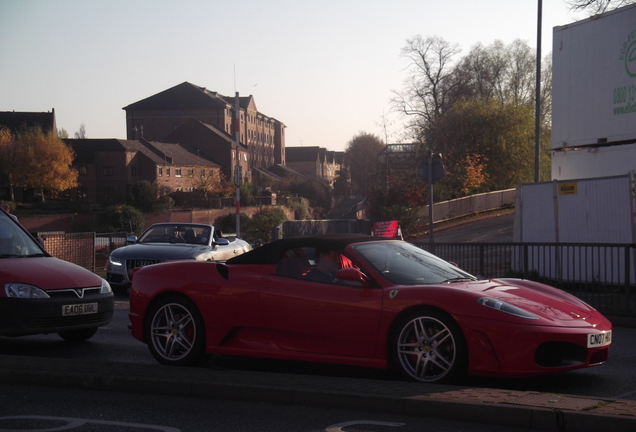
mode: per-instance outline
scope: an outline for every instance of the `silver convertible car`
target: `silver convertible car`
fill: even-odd
[[[212,261],[222,262],[251,250],[251,246],[243,240],[225,238],[221,232],[212,225],[188,223],[161,223],[152,225],[139,238],[132,236],[127,238],[128,245],[114,250],[110,255],[107,266],[107,280],[115,292],[125,293],[130,285],[133,271],[142,267],[166,261],[181,260]]]

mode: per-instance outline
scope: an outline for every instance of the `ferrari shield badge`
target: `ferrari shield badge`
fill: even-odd
[[[391,290],[389,294],[390,299],[394,299],[398,293],[400,291],[398,290]]]

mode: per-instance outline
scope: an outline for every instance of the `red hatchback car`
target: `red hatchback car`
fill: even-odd
[[[100,326],[107,325],[111,320],[114,309],[114,297],[110,286],[104,279],[86,269],[71,263],[50,256],[33,237],[29,234],[7,213],[0,211],[0,336],[18,336],[38,334],[57,333],[66,341],[82,341],[92,337]]]
[[[551,286],[522,279],[481,280],[407,242],[348,234],[344,235],[283,239],[266,245],[220,264],[195,262],[172,262],[145,267],[135,274],[130,296],[130,316],[133,336],[145,342],[156,359],[163,364],[185,365],[199,362],[208,354],[218,354],[346,364],[382,368],[392,367],[409,379],[424,382],[448,381],[466,375],[522,377],[562,372],[603,363],[608,360],[613,325],[600,313],[576,298]]]

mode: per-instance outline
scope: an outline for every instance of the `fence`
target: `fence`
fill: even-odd
[[[371,233],[372,223],[367,220],[333,219],[327,220],[311,220],[285,221],[273,230],[273,239],[315,235],[339,233],[356,233],[367,234]]]
[[[45,250],[53,256],[76,264],[94,272],[99,271],[103,269],[110,253],[115,249],[126,244],[126,233],[119,233],[97,234],[92,232],[84,233],[44,232],[36,232],[36,237],[42,239]]]
[[[516,189],[507,189],[498,191],[483,193],[441,202],[435,203],[433,218],[436,223],[468,215],[506,207],[514,205],[516,196]],[[428,205],[422,207],[419,212],[421,217],[428,221]]]
[[[58,258],[74,263],[91,271],[95,271],[95,233],[75,233],[53,232],[37,232],[36,237],[42,239],[45,250],[50,254]]]
[[[636,317],[636,244],[518,243],[430,243],[416,242],[415,245],[459,266],[470,273],[488,278],[520,277],[544,282],[562,289],[573,294],[604,313],[611,316]]]

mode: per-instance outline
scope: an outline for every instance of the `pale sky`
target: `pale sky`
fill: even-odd
[[[334,150],[344,150],[348,141],[362,131],[386,138],[382,124],[389,124],[390,142],[399,136],[402,119],[390,110],[393,92],[403,90],[407,63],[400,55],[407,39],[417,36],[439,36],[452,43],[458,43],[465,55],[476,42],[487,46],[498,39],[507,44],[520,38],[536,49],[537,0],[106,0],[0,0],[0,111],[44,112],[55,108],[58,129],[64,127],[72,138],[83,122],[89,138],[126,138],[124,107],[186,81],[227,96],[253,94],[258,111],[286,124],[286,146],[319,146]],[[570,12],[564,0],[543,0],[542,57],[552,51],[552,27],[587,18]]]

